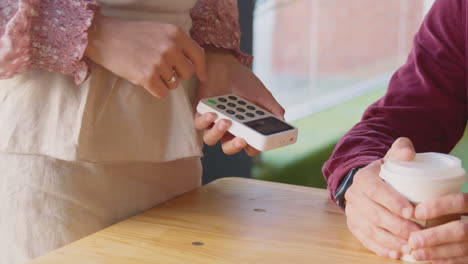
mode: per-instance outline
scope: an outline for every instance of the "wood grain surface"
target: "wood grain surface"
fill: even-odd
[[[110,227],[31,262],[37,264],[135,264],[158,263],[170,264],[223,263],[279,263],[364,264],[403,263],[379,257],[362,247],[347,229],[345,217],[335,205],[330,202],[328,192],[324,190],[238,178],[226,178],[211,183],[181,197]]]

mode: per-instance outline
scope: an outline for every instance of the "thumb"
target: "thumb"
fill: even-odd
[[[392,145],[392,146],[384,158],[384,162],[386,162],[389,158],[396,159],[403,161],[410,161],[414,159],[416,155],[416,152],[412,143],[410,139],[403,137],[399,137]]]

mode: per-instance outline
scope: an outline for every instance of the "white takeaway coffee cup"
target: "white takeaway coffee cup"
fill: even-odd
[[[380,176],[387,184],[404,196],[415,205],[424,201],[441,197],[448,194],[461,192],[461,188],[466,180],[466,173],[462,166],[460,159],[446,154],[432,153],[418,153],[413,161],[402,161],[395,159],[389,159],[381,166]],[[446,223],[458,219],[457,216],[450,216],[422,222],[414,220],[424,228],[427,228]],[[404,256],[401,260],[410,261],[415,261],[411,256]]]

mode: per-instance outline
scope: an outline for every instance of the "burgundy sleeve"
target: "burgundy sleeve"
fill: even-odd
[[[383,157],[396,139],[400,137],[409,137],[413,142],[417,152],[426,152],[430,151],[448,153],[456,144],[463,134],[466,124],[465,116],[466,112],[465,60],[466,2],[462,0],[437,0],[422,25],[414,40],[414,45],[406,63],[393,76],[389,85],[386,95],[367,109],[360,123],[356,125],[340,140],[331,157],[325,164],[323,168],[323,173],[328,183],[328,188],[331,194],[335,193],[340,181],[347,172],[355,167],[365,166],[374,161]]]
[[[22,74],[33,68],[63,73],[74,77],[77,84],[83,82],[89,74],[89,61],[84,56],[88,41],[87,36],[87,30],[91,25],[94,15],[98,10],[98,6],[95,0],[2,0],[0,7],[0,78],[11,78],[18,74]]]
[[[251,67],[252,63],[253,57],[240,51],[240,44],[241,34],[239,22],[239,14],[237,0],[199,0],[191,11],[191,15],[193,22],[193,26],[191,30],[191,37],[201,45],[213,45],[219,48],[223,48],[232,51],[234,54],[244,66]]]

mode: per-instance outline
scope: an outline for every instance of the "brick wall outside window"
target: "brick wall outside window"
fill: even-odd
[[[324,98],[328,93],[360,84],[359,83],[383,74],[389,74],[394,71],[403,63],[411,48],[414,35],[418,29],[431,0],[258,0],[257,5],[254,38],[254,54],[256,58],[255,69],[261,78],[286,107],[294,107],[299,99],[307,103]]]

